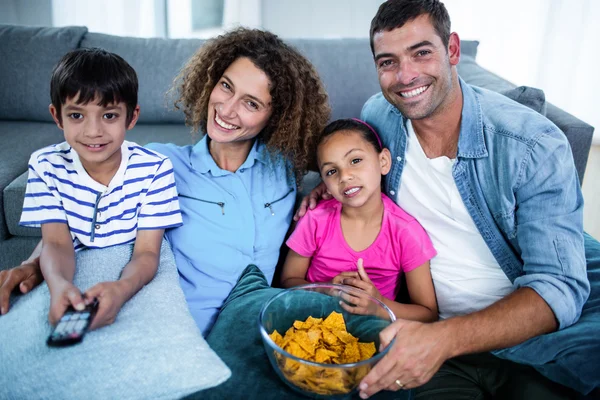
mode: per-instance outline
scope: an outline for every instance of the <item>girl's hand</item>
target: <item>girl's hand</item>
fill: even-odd
[[[383,298],[379,291],[372,282],[364,269],[363,263],[363,259],[359,257],[357,264],[357,272],[351,272],[357,276],[346,277],[342,280],[342,284],[352,286],[363,290],[378,300],[383,301]],[[343,275],[343,273],[337,276]]]
[[[91,303],[95,297],[99,304],[96,314],[89,329],[92,330],[111,324],[115,321],[116,317],[123,305],[128,299],[129,290],[124,285],[123,281],[115,281],[113,282],[103,282],[96,285],[91,288],[85,293],[86,299],[86,303]]]
[[[331,282],[333,284],[338,284],[342,285],[346,283],[344,283],[344,279],[349,278],[353,278],[360,279],[360,278],[357,271],[345,271],[334,277]]]
[[[85,308],[83,297],[79,289],[70,282],[65,281],[53,286],[50,292],[51,297],[51,301],[48,318],[50,323],[54,326],[64,314],[68,306],[73,306],[76,310],[81,311]]]

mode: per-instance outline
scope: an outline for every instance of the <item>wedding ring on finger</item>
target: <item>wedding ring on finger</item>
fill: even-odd
[[[398,378],[396,381],[395,379],[395,382],[399,388],[399,389],[403,389],[404,386]]]

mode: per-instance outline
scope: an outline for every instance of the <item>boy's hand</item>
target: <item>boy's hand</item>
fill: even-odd
[[[72,305],[74,309],[81,311],[86,307],[81,293],[79,289],[71,283],[66,280],[58,285],[55,284],[50,290],[51,300],[49,315],[49,321],[52,325],[56,325],[56,324],[64,314],[68,306]]]
[[[95,297],[98,301],[98,308],[95,316],[89,328],[91,330],[99,328],[114,323],[116,317],[123,305],[130,297],[130,290],[123,281],[116,281],[112,282],[103,282],[96,285],[86,291],[85,295],[87,304],[91,303]]]
[[[0,315],[6,314],[9,310],[9,303],[10,295],[18,286],[19,290],[22,294],[28,293],[33,288],[40,284],[43,280],[43,278],[39,264],[36,259],[34,262],[24,263],[19,266],[6,270],[0,271]]]
[[[320,200],[327,200],[332,198],[332,194],[328,193],[325,184],[322,182],[314,188],[307,196],[303,198],[298,209],[293,217],[294,221],[297,221],[306,214],[308,208],[314,209]]]

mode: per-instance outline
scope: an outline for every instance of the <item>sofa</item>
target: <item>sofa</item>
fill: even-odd
[[[39,239],[41,230],[18,226],[27,178],[27,162],[32,151],[47,145],[63,141],[62,133],[53,122],[48,111],[50,102],[49,85],[51,70],[64,53],[79,47],[100,47],[120,55],[134,67],[138,74],[140,84],[139,95],[141,114],[137,126],[127,133],[127,139],[142,144],[153,142],[172,142],[180,145],[192,143],[200,138],[190,135],[190,129],[184,125],[183,114],[172,109],[173,100],[165,96],[175,76],[185,62],[204,41],[197,39],[130,38],[89,32],[86,27],[47,28],[0,25],[0,78],[0,136],[2,140],[0,151],[0,269],[12,267],[27,257]],[[310,59],[317,69],[329,93],[333,119],[344,117],[358,117],[364,102],[379,89],[377,77],[367,39],[311,40],[296,39],[288,41]],[[566,135],[571,145],[579,177],[582,182],[593,133],[593,127],[551,104],[546,104],[541,91],[515,89],[515,85],[479,66],[476,61],[478,41],[462,41],[462,56],[458,68],[459,75],[468,83],[502,92],[546,114]],[[314,185],[315,176],[309,175],[303,188],[304,193]]]
[[[29,156],[34,150],[63,140],[62,133],[53,122],[48,111],[50,74],[53,67],[64,53],[79,47],[100,47],[121,55],[136,69],[140,82],[139,101],[141,108],[141,116],[135,128],[127,133],[127,139],[142,144],[153,142],[170,142],[182,145],[192,143],[198,140],[185,125],[182,113],[172,109],[173,100],[165,96],[173,78],[185,62],[204,41],[196,39],[127,38],[90,32],[84,27],[47,28],[0,25],[0,100],[0,134],[2,138],[0,153],[0,269],[12,267],[27,257],[40,238],[40,230],[18,226],[25,191]],[[190,399],[253,398],[294,398],[294,394],[272,372],[256,329],[256,315],[261,306],[277,289],[270,287],[260,272],[249,267],[226,302],[207,342],[231,370],[231,378],[209,390],[169,392],[164,398],[173,398],[188,392]],[[329,94],[333,119],[359,116],[363,104],[370,96],[379,91],[377,77],[367,39],[315,40],[288,40],[315,64]],[[500,92],[544,114],[566,134],[571,146],[580,180],[583,179],[594,128],[544,100],[543,91],[515,85],[479,66],[476,61],[478,41],[461,41],[462,55],[457,71],[466,82]],[[179,298],[168,303],[162,296],[156,305],[139,301],[147,311],[168,305],[168,309],[186,310],[173,266],[167,283],[157,278],[152,282],[165,293],[178,293]],[[148,329],[147,324],[172,325],[183,331],[181,319],[190,319],[189,315],[178,314],[177,323],[167,323],[161,318],[149,318],[141,322],[121,320]],[[204,344],[198,341],[198,333],[193,325],[185,339],[206,352]],[[312,172],[304,180],[300,193],[307,193],[319,179]],[[600,265],[600,250],[585,256]],[[169,336],[171,345],[181,347],[183,339]],[[104,335],[109,328],[91,333],[88,341],[91,348],[93,335]],[[149,286],[148,301],[157,299],[156,290]],[[37,321],[45,319],[42,310],[31,319]],[[166,348],[165,335],[154,335]],[[131,391],[143,398],[145,392],[137,391],[134,384]],[[80,255],[92,261],[98,261],[94,255]],[[209,361],[191,360],[197,366]],[[113,329],[125,329],[123,325],[115,324]],[[26,296],[40,298],[35,291]],[[172,364],[163,359],[163,368]],[[28,374],[15,374],[15,380]],[[137,311],[131,308],[130,315],[138,315]],[[11,321],[3,317],[4,327]],[[180,357],[169,352],[165,357]],[[46,382],[40,379],[37,383],[43,386]],[[172,384],[182,389],[178,381]],[[248,335],[240,340],[240,333]],[[138,352],[148,348],[139,346]],[[15,310],[7,315],[17,315]],[[113,366],[107,371],[116,371]],[[51,329],[46,325],[40,329]]]

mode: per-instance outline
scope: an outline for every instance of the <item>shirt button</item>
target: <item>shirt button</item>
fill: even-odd
[[[100,229],[100,225],[98,224],[96,224],[95,227],[96,230],[99,230]]]
[[[397,155],[397,159],[396,157],[397,161],[401,161],[402,159],[402,157],[398,156]]]
[[[244,173],[245,169],[241,168],[243,169],[240,169],[240,173]]]
[[[392,195],[395,195],[395,191],[391,190],[393,191],[390,191],[391,196]]]

